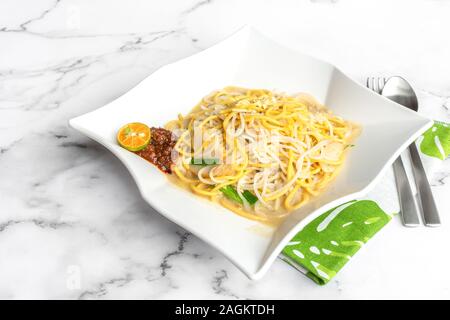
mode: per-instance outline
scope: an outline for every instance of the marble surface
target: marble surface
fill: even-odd
[[[369,242],[329,285],[321,288],[281,261],[277,261],[263,280],[251,282],[218,252],[158,214],[141,199],[129,174],[119,161],[102,147],[68,127],[68,119],[99,107],[120,96],[159,67],[207,48],[246,24],[251,24],[270,36],[289,46],[332,62],[360,82],[368,75],[402,74],[417,88],[423,112],[450,121],[450,45],[448,41],[450,2],[441,0],[375,1],[346,0],[284,1],[190,0],[186,1],[106,0],[1,0],[0,9],[0,298],[107,299],[111,298],[168,299],[239,299],[450,298],[450,280],[444,271],[450,263],[450,221],[446,218],[450,208],[450,160],[431,179],[444,224],[441,228],[403,229],[398,217]],[[390,172],[371,195],[394,211],[398,206]]]

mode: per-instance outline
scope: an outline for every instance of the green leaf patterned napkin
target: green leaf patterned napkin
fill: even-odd
[[[280,254],[280,258],[307,276],[318,284],[323,285],[329,282],[360,248],[391,220],[392,215],[384,212],[375,201],[365,199],[351,201],[326,212],[305,226],[288,244]],[[417,141],[426,170],[430,174],[435,163],[446,159],[450,153],[450,124],[435,121],[435,125],[431,128]]]
[[[441,160],[445,160],[450,153],[450,124],[438,121],[435,121],[434,126],[427,131],[425,133],[419,140],[420,151],[425,155],[436,158]]]

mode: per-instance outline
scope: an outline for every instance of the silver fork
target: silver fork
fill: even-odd
[[[397,189],[400,205],[400,209],[403,225],[409,227],[416,227],[420,225],[418,209],[415,202],[414,197],[401,156],[400,156],[393,162],[393,168]],[[367,77],[366,86],[373,91],[381,95],[384,86],[386,83],[387,79],[383,77]]]
[[[379,94],[381,94],[382,91],[387,80],[385,77],[368,77],[366,83],[366,87]]]

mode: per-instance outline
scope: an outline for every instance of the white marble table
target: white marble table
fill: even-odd
[[[450,298],[450,280],[446,271],[450,262],[450,222],[447,218],[450,207],[450,165],[432,177],[433,190],[438,198],[444,226],[438,229],[421,228],[407,229],[402,227],[397,217],[356,256],[328,286],[319,287],[280,260],[276,262],[263,280],[251,282],[215,250],[162,217],[143,201],[126,169],[106,150],[68,127],[68,119],[99,107],[124,93],[160,66],[197,52],[219,41],[245,24],[251,24],[281,42],[334,63],[355,79],[362,81],[366,75],[402,74],[416,86],[422,106],[450,120],[450,45],[448,39],[450,2],[441,0],[401,1],[360,0],[316,1],[259,1],[191,0],[187,1],[109,0],[84,1],[58,0],[1,0],[0,5],[0,298],[66,298],[70,299],[123,298],[153,299],[178,298],[214,299],[219,298],[279,299],[346,298]],[[397,206],[394,188],[389,174],[381,183],[392,188],[392,206]]]

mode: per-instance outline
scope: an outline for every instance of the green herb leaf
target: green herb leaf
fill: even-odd
[[[207,159],[200,159],[192,158],[191,161],[191,165],[198,165],[202,166],[215,165],[219,164],[219,160],[217,159],[211,159],[205,158]]]
[[[227,198],[240,204],[244,204],[242,199],[235,188],[229,185],[220,189],[220,190]],[[250,205],[254,205],[258,200],[258,198],[248,190],[246,190],[241,194]]]
[[[245,190],[242,194],[243,196],[247,201],[250,205],[254,205],[258,200],[258,199],[254,194],[247,190]]]
[[[220,190],[228,199],[232,200],[241,204],[243,204],[243,200],[239,197],[239,195],[236,190],[236,189],[231,186],[226,186],[220,189]]]

